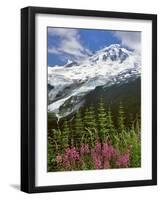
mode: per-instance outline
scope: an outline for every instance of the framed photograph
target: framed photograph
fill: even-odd
[[[153,14],[144,14],[100,11],[34,7],[21,8],[21,190],[29,193],[108,188],[153,185],[157,185],[157,16]]]

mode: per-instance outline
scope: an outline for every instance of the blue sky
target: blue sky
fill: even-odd
[[[48,27],[48,66],[60,65],[64,65],[68,60],[78,60],[83,59],[89,55],[90,55],[98,50],[110,45],[111,44],[120,44],[128,49],[139,50],[140,48],[141,35],[140,32],[115,31],[105,30],[83,29],[61,28]]]

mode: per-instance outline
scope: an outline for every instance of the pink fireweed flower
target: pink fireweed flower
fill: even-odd
[[[65,155],[63,155],[69,158],[67,159],[70,159],[79,160],[79,156],[80,158],[79,153],[74,146],[73,148],[72,146],[72,148],[67,148],[65,151]]]
[[[95,165],[96,169],[101,169],[102,168],[102,164],[100,160],[98,158],[94,160]]]
[[[101,159],[100,156],[99,157],[96,153],[92,155],[93,162],[96,169],[101,169],[102,167]]]
[[[130,156],[128,151],[127,153],[126,153],[122,155],[118,156],[118,158],[116,162],[116,165],[119,167],[128,167]]]
[[[93,162],[94,165],[96,169],[101,169],[102,167],[102,161],[101,163],[102,157],[101,152],[96,151],[99,149],[95,148],[91,150],[91,155]]]
[[[79,152],[77,151],[75,147],[72,149],[71,150],[71,158],[73,158],[75,160],[79,160],[80,156],[79,157]]]
[[[80,158],[79,153],[75,147],[71,147],[73,148],[68,148],[66,149],[64,154],[63,156],[63,160],[62,165],[65,169],[72,170],[75,165],[76,161],[79,161]]]
[[[69,158],[67,154],[66,153],[63,157],[62,165],[65,169],[69,169],[70,167],[70,163]]]
[[[56,161],[57,163],[61,163],[62,161],[62,157],[59,153],[56,157]]]
[[[108,159],[110,158],[110,152],[109,149],[110,151],[109,146],[107,143],[103,143],[102,152],[102,156],[103,156]]]
[[[93,159],[96,155],[95,149],[91,149],[91,156]]]
[[[95,146],[95,150],[97,153],[101,153],[101,143],[97,141]]]
[[[118,152],[111,144],[109,147],[109,154],[111,158],[116,158],[118,156]]]
[[[107,159],[109,159],[116,158],[118,154],[117,150],[116,149],[112,147],[113,146],[106,143],[103,143],[102,154],[103,157]]]
[[[89,152],[89,148],[88,144],[81,144],[80,151],[81,156],[82,156],[89,153],[90,151]]]
[[[119,152],[110,144],[106,143],[100,144],[102,143],[97,142],[95,146],[95,148],[91,149],[91,155],[93,162],[94,165],[96,169],[103,169],[101,168],[107,169],[111,167],[110,165],[111,161],[113,163],[115,163],[119,154]]]

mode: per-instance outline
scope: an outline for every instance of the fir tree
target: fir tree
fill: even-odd
[[[137,134],[135,130],[133,127],[130,131],[129,145],[128,143],[129,146],[130,144],[130,153],[131,151],[130,160],[130,166],[133,167],[140,167],[141,165],[141,142],[139,137],[138,136],[138,132]]]
[[[97,127],[96,122],[94,108],[91,104],[91,106],[85,110],[84,115],[84,126],[88,128],[92,129]]]
[[[61,147],[61,131],[58,129],[52,129],[51,137],[48,137],[50,143],[55,152],[58,152],[59,151],[59,147]]]
[[[84,142],[91,144],[91,146],[93,146],[96,140],[96,130],[97,126],[95,116],[94,108],[91,104],[91,106],[85,110],[84,115],[84,120],[83,118],[84,125],[84,129],[85,131],[84,136],[83,138]]]
[[[112,117],[112,114],[110,106],[109,106],[107,114],[107,128],[108,132],[107,130],[108,135],[106,136],[109,136],[110,140],[114,143],[116,142],[114,142],[115,138],[115,129]]]
[[[112,114],[110,106],[109,106],[107,114],[107,126],[109,131],[114,129],[114,126],[112,118]]]
[[[61,133],[61,138],[62,148],[65,148],[69,146],[68,142],[69,142],[70,128],[68,123],[67,120],[65,120],[63,125],[63,129]]]
[[[107,138],[108,136],[107,120],[107,116],[104,105],[103,98],[101,98],[99,103],[98,106],[98,114],[97,112],[98,120],[98,128],[100,139],[103,141],[106,139],[109,139]]]
[[[77,146],[81,145],[80,144],[81,139],[84,132],[83,121],[82,122],[81,112],[79,111],[78,110],[75,116],[74,126],[73,135],[73,140],[75,141],[76,145]]]
[[[118,114],[118,129],[121,134],[125,129],[125,118],[124,109],[122,103],[120,102]]]
[[[136,125],[135,130],[138,135],[139,136],[140,136],[141,128],[141,122],[140,115],[138,114],[136,114]]]
[[[133,129],[134,127],[134,125],[135,121],[132,113],[130,113],[129,116],[129,124],[128,124],[130,129]]]

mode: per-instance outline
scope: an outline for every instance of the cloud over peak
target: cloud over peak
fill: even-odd
[[[129,48],[140,52],[141,48],[141,32],[129,31],[115,31],[114,33],[117,38],[121,40],[121,44]]]
[[[78,29],[62,28],[48,28],[48,33],[50,36],[54,36],[58,38],[59,42],[56,46],[52,46],[48,48],[48,52],[50,53],[57,54],[63,54],[65,53],[76,58],[77,57],[82,58],[80,57],[85,57],[86,55],[90,53],[90,51],[84,47],[83,46],[81,43],[79,33],[77,30]]]

